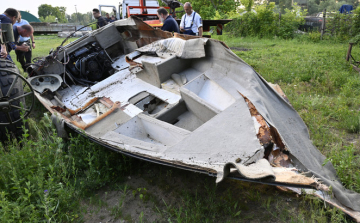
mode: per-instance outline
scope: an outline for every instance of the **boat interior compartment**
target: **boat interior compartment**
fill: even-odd
[[[163,112],[159,116],[155,117],[160,120],[171,124],[189,131],[193,131],[202,125],[216,115],[217,113],[209,107],[205,106],[198,101],[186,96],[179,103]]]
[[[142,92],[141,92],[130,99],[129,100],[130,103],[133,104],[140,109],[143,110],[144,113],[149,114],[156,114],[170,104],[157,97],[145,91]]]
[[[221,111],[225,110],[228,107],[235,102],[235,99],[225,90],[214,81],[210,79],[204,74],[202,74],[195,79],[191,81],[181,88],[181,93],[185,93],[184,89],[186,89],[193,93],[197,96],[205,101],[210,105]]]
[[[141,57],[138,60],[142,62],[143,66],[143,70],[136,74],[137,78],[138,78],[153,85],[157,87],[161,87],[161,83],[165,82],[172,78],[173,73],[174,74],[178,74],[190,68],[191,68],[191,60],[187,59],[179,59],[174,56],[167,59],[158,63],[149,63],[148,60],[142,60]],[[193,78],[195,77],[189,75],[185,78]]]
[[[135,139],[150,143],[163,145],[167,146],[171,146],[179,142],[183,139],[190,134],[190,132],[181,128],[174,126],[143,114],[139,114],[139,115],[133,118],[113,131],[126,136]]]

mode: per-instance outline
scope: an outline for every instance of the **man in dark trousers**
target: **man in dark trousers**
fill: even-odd
[[[29,46],[25,44],[21,45],[16,45],[18,44],[14,43],[19,41],[20,36],[25,37],[29,37],[34,34],[33,33],[34,31],[32,26],[30,25],[24,25],[20,26],[13,26],[13,28],[15,42],[13,42],[9,43],[8,44],[8,52],[10,53],[11,50],[19,50],[24,52],[28,52],[30,50],[30,46]],[[8,59],[12,61],[12,60],[9,53],[8,56],[6,59]]]
[[[179,27],[177,22],[176,21],[172,16],[168,14],[168,12],[164,7],[163,9],[162,7],[157,10],[157,15],[159,18],[159,19],[163,24],[161,30],[165,31],[174,32],[180,33]]]
[[[98,9],[94,8],[93,11],[93,15],[96,20],[97,18],[97,28],[99,28],[104,26],[108,24],[108,23],[105,19],[105,18],[101,16],[100,11]]]
[[[24,37],[20,35],[19,41],[18,41],[17,45],[20,46],[25,45],[30,47],[28,52],[20,51],[22,50],[17,50],[15,51],[17,59],[17,61],[19,61],[25,73],[26,69],[31,62],[32,52],[31,48],[34,49],[36,47],[33,34],[31,34],[30,37]],[[29,25],[29,23],[28,21],[21,18],[21,15],[19,15],[19,17],[17,21],[13,26],[16,26]],[[31,39],[31,43],[30,41]]]

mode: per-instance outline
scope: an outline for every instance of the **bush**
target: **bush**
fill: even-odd
[[[226,26],[225,29],[228,32],[233,36],[240,36],[244,37],[249,36],[256,36],[261,38],[266,37],[271,37],[278,36],[284,39],[290,39],[294,37],[294,31],[297,30],[298,26],[304,22],[302,15],[304,14],[299,7],[295,5],[292,10],[286,9],[284,16],[283,14],[280,22],[279,19],[279,13],[274,13],[275,3],[271,2],[266,5],[259,5],[255,7],[255,12],[251,11],[245,12],[240,15],[233,17],[233,21]]]
[[[353,14],[341,14],[339,13],[335,14],[334,18],[330,19],[327,20],[326,27],[326,32],[330,34],[335,39],[341,42],[349,41],[357,44],[359,42],[360,28],[360,7],[353,11]]]
[[[299,25],[303,24],[304,22],[303,16],[306,11],[302,12],[300,7],[295,5],[293,8],[293,10],[285,9],[285,13],[282,17],[278,27],[277,28],[277,36],[278,36],[284,39],[290,39],[294,38],[294,31],[298,29]]]

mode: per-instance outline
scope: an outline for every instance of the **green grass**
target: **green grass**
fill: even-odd
[[[126,211],[127,199],[134,199],[143,205],[152,205],[158,221],[181,222],[270,222],[342,222],[349,221],[341,212],[334,208],[324,208],[323,202],[311,196],[302,196],[298,197],[291,193],[280,192],[274,187],[228,180],[216,186],[214,178],[128,158],[94,144],[81,137],[72,137],[69,141],[65,142],[58,138],[47,116],[43,117],[40,103],[36,115],[29,119],[30,131],[22,141],[0,146],[0,219],[4,222],[51,222],[81,222],[86,212],[80,205],[82,201],[97,206],[93,214],[98,213],[101,208],[107,207],[114,217],[138,222],[146,221],[146,214],[140,209],[137,217],[131,217]],[[251,49],[250,51],[233,51],[241,58],[250,65],[268,81],[279,84],[308,127],[314,144],[334,165],[341,180],[347,188],[360,192],[359,153],[360,111],[360,82],[359,73],[354,71],[344,59],[348,45],[325,41],[316,43],[304,41],[304,37],[291,40],[244,38],[232,38],[225,35],[212,37],[224,41],[231,47]],[[32,56],[45,56],[51,48],[58,46],[64,40],[53,36],[35,36],[37,46]],[[106,202],[94,195],[99,189],[109,187],[113,190],[122,192],[117,204],[109,208]],[[127,187],[129,175],[140,177],[146,182],[134,187]],[[353,54],[356,59],[360,57],[360,47],[354,47]],[[167,196],[157,196],[158,191]]]

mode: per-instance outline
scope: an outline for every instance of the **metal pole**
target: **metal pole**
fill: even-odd
[[[76,7],[78,5],[75,5],[76,14],[76,23],[78,20],[77,8]]]
[[[321,41],[323,39],[323,35],[325,30],[325,23],[326,13],[326,9],[324,9],[323,15],[323,19],[321,29]]]

